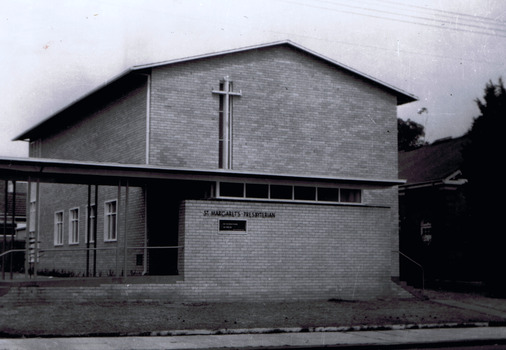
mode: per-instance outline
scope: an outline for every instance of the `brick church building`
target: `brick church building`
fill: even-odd
[[[23,133],[16,139],[30,142],[30,161],[53,175],[31,182],[28,231],[40,241],[34,262],[37,273],[76,276],[114,277],[130,283],[136,279],[150,281],[149,287],[136,286],[138,293],[170,294],[184,300],[319,299],[323,298],[366,299],[387,296],[395,290],[391,278],[399,276],[398,255],[398,186],[396,106],[416,100],[410,94],[288,41],[134,67]]]

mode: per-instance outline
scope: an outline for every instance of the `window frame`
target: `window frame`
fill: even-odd
[[[79,243],[79,230],[80,218],[79,216],[80,212],[79,207],[69,208],[68,223],[68,241],[69,245],[78,245]],[[74,217],[73,213],[76,213],[76,216]]]
[[[118,238],[118,202],[116,198],[112,200],[108,200],[104,202],[104,242],[117,242]],[[110,230],[110,217],[114,215],[114,237],[112,237]],[[108,211],[110,203],[115,203],[115,212],[110,212]]]
[[[54,233],[53,240],[54,246],[63,246],[64,244],[64,210],[59,210],[54,212]],[[57,220],[60,213],[61,215],[61,221]]]
[[[363,189],[351,187],[331,186],[319,186],[308,184],[285,184],[277,183],[257,182],[225,181],[217,181],[216,186],[216,198],[223,199],[230,199],[250,201],[266,201],[279,202],[324,204],[355,205],[363,205]],[[248,197],[247,186],[248,184],[268,185],[268,197],[266,198]],[[230,196],[221,194],[221,183],[243,184],[242,196]],[[271,189],[272,186],[284,186],[291,187],[291,199],[285,198],[272,198]],[[319,190],[332,189],[337,190],[337,200],[320,200],[318,197]],[[303,189],[313,188],[314,192],[314,199],[297,199],[296,194],[296,188]],[[342,190],[351,191],[358,191],[357,197],[359,198],[359,201],[343,201],[344,197],[340,194]]]
[[[85,230],[84,234],[85,238],[84,239],[85,243],[91,243],[95,243],[94,237],[95,238],[94,232],[95,226],[96,228],[95,222],[97,219],[97,205],[95,204],[91,204],[91,206],[86,205],[86,211]],[[90,216],[89,211],[90,213],[90,207],[94,208],[94,215]],[[90,225],[90,241],[88,242],[88,225]],[[89,217],[92,220],[88,220]]]

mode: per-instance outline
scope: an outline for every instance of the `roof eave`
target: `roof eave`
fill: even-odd
[[[14,141],[30,141],[30,135],[44,124],[57,115],[63,112],[68,109],[72,106],[78,103],[95,94],[99,91],[103,89],[107,86],[132,73],[135,69],[129,68],[119,74],[101,84],[70,103],[61,108],[32,127],[16,137],[11,140]]]
[[[170,167],[165,167],[137,164],[103,163],[53,159],[31,158],[2,158],[0,160],[0,175],[7,176],[21,180],[28,178],[54,179],[70,181],[78,180],[84,184],[104,181],[110,184],[113,179],[150,180],[189,180],[212,181],[228,180],[257,179],[276,181],[287,181],[305,183],[342,183],[374,188],[383,188],[403,184],[404,180],[394,179],[383,179],[337,176],[325,176],[282,174],[216,169],[194,169]]]
[[[209,58],[252,50],[265,48],[282,45],[288,45],[310,54],[336,66],[340,67],[386,88],[391,91],[396,95],[398,100],[397,105],[401,105],[411,102],[417,101],[418,97],[373,77],[325,56],[321,54],[289,40],[283,40],[274,42],[261,44],[223,51],[177,59],[158,62],[156,63],[133,66],[131,70],[138,70],[150,68],[153,68],[196,60]]]
[[[273,42],[218,52],[194,56],[155,63],[143,65],[137,65],[127,69],[116,76],[93,89],[81,97],[52,114],[28,130],[17,136],[11,141],[30,141],[37,130],[54,117],[68,109],[79,102],[95,94],[109,85],[134,72],[153,68],[196,60],[208,58],[251,50],[265,48],[282,45],[288,45],[310,54],[336,66],[351,72],[384,88],[392,92],[397,98],[397,105],[401,105],[418,100],[417,97],[400,89],[368,75],[304,47],[289,40]]]

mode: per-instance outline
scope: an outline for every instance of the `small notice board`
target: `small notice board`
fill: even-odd
[[[219,220],[219,231],[232,232],[246,232],[247,228],[247,221],[245,220]]]

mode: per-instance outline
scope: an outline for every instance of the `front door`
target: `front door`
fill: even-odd
[[[155,186],[150,186],[148,192],[147,200],[148,218],[148,247],[154,247],[148,250],[148,275],[178,275],[177,263],[178,253],[178,248],[162,248],[169,246],[178,246],[178,231],[180,197],[172,194],[169,187]]]

